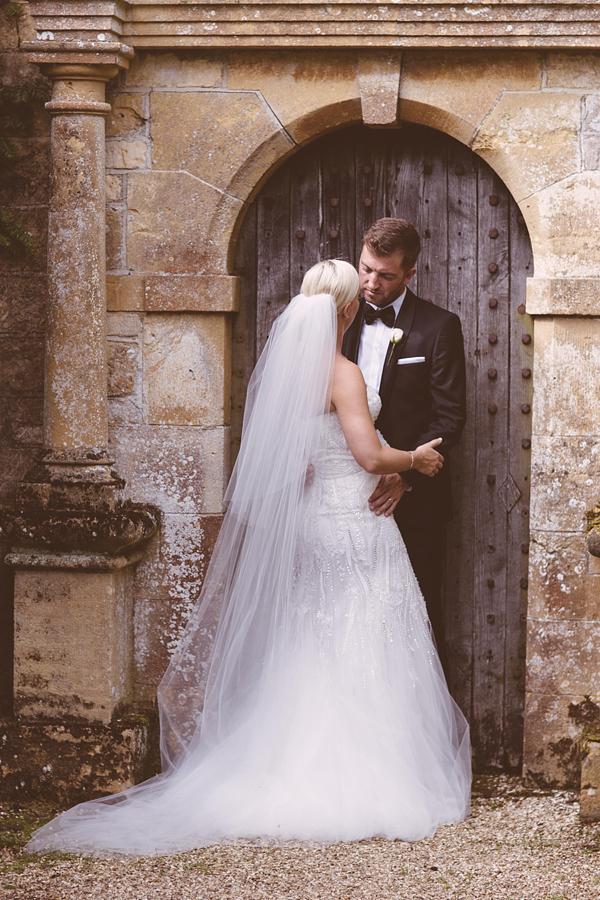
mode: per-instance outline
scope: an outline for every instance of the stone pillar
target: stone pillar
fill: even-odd
[[[3,525],[12,547],[6,561],[15,567],[15,626],[14,711],[17,718],[3,739],[6,745],[20,750],[10,758],[28,759],[27,771],[12,772],[12,762],[2,759],[8,784],[69,799],[131,783],[144,768],[140,761],[148,749],[148,728],[141,722],[122,724],[132,711],[133,663],[133,606],[130,582],[131,566],[143,556],[143,545],[158,527],[154,510],[121,501],[124,482],[113,469],[108,450],[106,327],[104,118],[111,108],[105,101],[105,83],[119,71],[114,52],[105,63],[82,61],[80,56],[55,47],[47,60],[42,52],[32,55],[53,82],[53,96],[47,107],[53,116],[51,145],[53,172],[48,241],[49,301],[46,341],[44,428],[46,450],[40,462],[25,478],[18,490],[15,508],[5,513]],[[51,787],[46,769],[60,771],[66,731],[71,742],[83,741],[79,774],[72,761]],[[90,779],[89,769],[99,771],[98,780]],[[31,745],[44,748],[36,757]]]
[[[45,403],[45,441],[48,448],[73,452],[84,449],[104,450],[108,443],[107,424],[105,224],[105,117],[111,110],[105,100],[105,82],[118,73],[117,66],[55,64],[46,67],[46,72],[53,80],[53,99],[45,106],[53,116],[51,138],[53,173],[48,239],[49,306],[47,325]]]

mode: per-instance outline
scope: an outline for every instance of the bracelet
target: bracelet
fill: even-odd
[[[407,471],[413,468],[414,464],[414,459],[413,452],[409,450],[410,451],[406,451],[409,453],[411,460],[410,466],[409,467]]]

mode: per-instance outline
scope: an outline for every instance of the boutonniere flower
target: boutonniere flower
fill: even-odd
[[[390,339],[390,343],[394,345],[398,344],[402,339],[404,333],[402,329],[398,328],[393,328],[391,332]]]

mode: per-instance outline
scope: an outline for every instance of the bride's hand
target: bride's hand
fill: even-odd
[[[432,477],[442,468],[444,460],[442,455],[434,448],[442,442],[442,438],[436,438],[418,447],[413,451],[414,463],[413,468],[425,475]]]

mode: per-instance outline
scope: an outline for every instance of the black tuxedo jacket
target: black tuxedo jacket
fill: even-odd
[[[423,527],[438,521],[447,521],[452,515],[449,456],[448,452],[460,437],[466,420],[464,347],[460,320],[456,315],[418,297],[408,289],[394,326],[403,330],[401,342],[389,346],[380,386],[382,408],[376,426],[391,447],[412,451],[419,445],[437,437],[444,438],[438,449],[444,457],[444,468],[431,479],[414,471],[405,474],[413,489],[404,495],[396,509],[396,518],[400,527]],[[346,357],[356,363],[363,326],[364,303],[361,299],[359,312],[344,338],[343,351]],[[401,364],[398,360],[423,357],[424,361]]]

